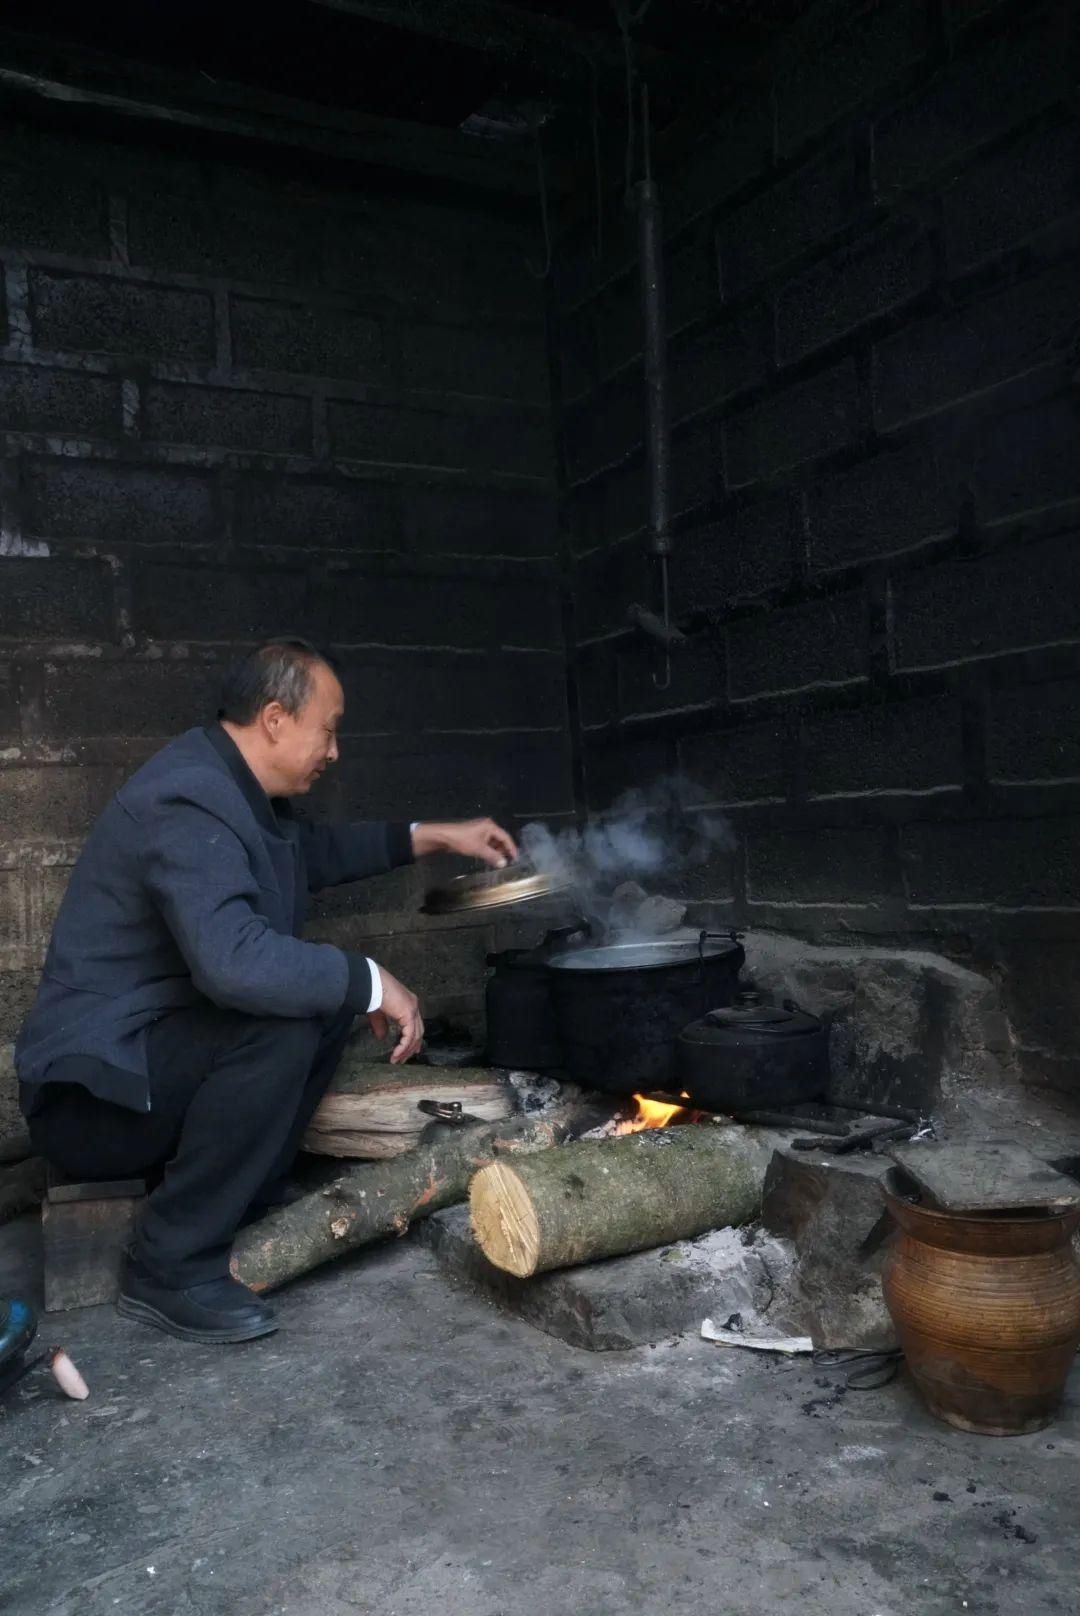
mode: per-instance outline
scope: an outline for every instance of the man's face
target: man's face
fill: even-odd
[[[307,701],[295,717],[281,710],[275,714],[275,771],[283,782],[282,794],[291,796],[308,792],[327,767],[338,759],[337,729],[344,712],[344,695],[340,683],[332,670],[322,663],[315,663],[312,669],[312,689]]]

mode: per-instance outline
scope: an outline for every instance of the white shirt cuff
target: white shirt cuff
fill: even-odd
[[[383,985],[380,971],[375,961],[369,958],[367,962],[370,968],[372,991],[367,1013],[371,1014],[377,1011],[382,1007],[383,999]]]

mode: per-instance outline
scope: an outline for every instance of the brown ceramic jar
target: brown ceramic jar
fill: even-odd
[[[992,1435],[1022,1434],[1045,1427],[1055,1417],[1080,1339],[1080,1274],[1071,1239],[1080,1221],[1080,1210],[964,1215],[933,1209],[887,1194],[895,1227],[883,1277],[885,1295],[909,1368],[931,1412],[960,1429]]]

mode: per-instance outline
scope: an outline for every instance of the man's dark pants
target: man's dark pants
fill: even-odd
[[[159,1178],[143,1209],[136,1240],[136,1255],[160,1284],[179,1289],[226,1275],[232,1239],[247,1211],[279,1200],[306,1126],[335,1071],[354,1018],[350,1010],[329,1019],[259,1018],[204,1003],[162,1017],[147,1030],[147,1049],[151,1110],[138,1113],[102,1100],[77,1083],[49,1082],[29,1126],[35,1149],[63,1172],[83,1180],[139,1175]]]

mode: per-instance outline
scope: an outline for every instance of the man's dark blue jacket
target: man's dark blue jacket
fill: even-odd
[[[137,1110],[150,1109],[144,1034],[151,1021],[200,999],[257,1016],[325,1017],[348,1007],[363,1013],[373,997],[371,966],[363,956],[300,939],[308,893],[389,870],[412,859],[409,825],[392,823],[314,824],[292,818],[287,803],[268,800],[227,733],[217,725],[186,732],[155,755],[124,785],[102,814],[80,854],[56,920],[37,996],[17,1041],[15,1055],[24,1111],[33,1112],[41,1084],[74,1075],[101,1098]]]

